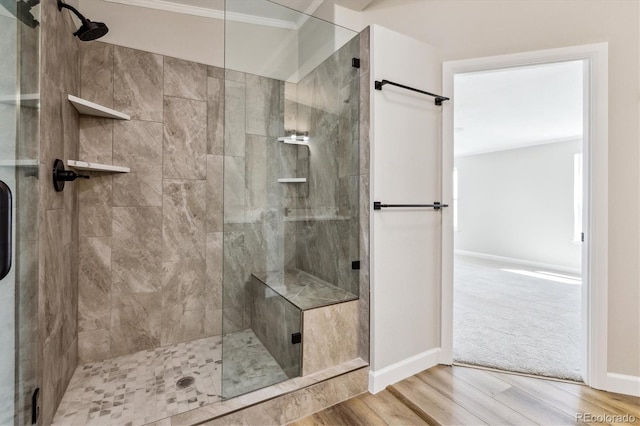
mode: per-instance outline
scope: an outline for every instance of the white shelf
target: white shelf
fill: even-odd
[[[0,95],[0,103],[4,104],[17,105],[27,107],[36,108],[39,106],[40,98],[39,94],[24,94],[16,96],[17,95]]]
[[[309,141],[308,137],[298,137],[294,138],[290,137],[278,137],[278,141],[286,144],[307,145]]]
[[[38,160],[30,159],[24,159],[22,160],[0,160],[0,167],[37,167],[38,165]]]
[[[78,170],[97,171],[109,172],[128,173],[130,172],[130,168],[121,166],[108,165],[96,163],[92,163],[76,160],[67,160],[67,166],[74,168]]]
[[[279,178],[278,181],[280,183],[306,183],[308,179],[304,178]]]
[[[72,95],[68,95],[68,99],[80,114],[92,116],[124,120],[130,120],[130,116],[128,115],[103,106]]]

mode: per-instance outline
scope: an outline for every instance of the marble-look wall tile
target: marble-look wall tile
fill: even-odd
[[[163,263],[162,296],[162,305],[161,344],[163,346],[201,338],[205,336],[205,298],[206,264],[204,259],[191,259],[174,262],[167,262]]]
[[[159,291],[162,277],[162,207],[115,207],[113,211],[112,264],[113,295],[117,293],[136,293],[155,292]],[[120,301],[126,304],[126,297]],[[114,303],[112,310],[118,309]]]
[[[245,153],[245,133],[246,107],[245,96],[246,88],[245,83],[227,79],[225,80],[224,97],[224,155],[229,156],[244,157]]]
[[[354,319],[358,317],[358,301],[352,301],[304,311],[303,330],[303,375],[307,375],[353,359],[358,358],[358,324]]]
[[[361,175],[360,180],[359,239],[359,258],[361,262],[361,267],[359,271],[359,295],[360,299],[359,312],[359,328],[358,349],[359,357],[368,362],[370,347],[369,341],[370,337],[370,267],[369,222],[370,209],[369,182],[369,175]]]
[[[79,180],[77,183],[78,187],[79,209],[79,234],[83,237],[102,237],[111,236],[112,230],[112,178],[109,176],[93,176],[96,177],[88,180]]]
[[[359,175],[359,166],[358,168],[359,154],[358,144],[359,136],[359,127],[358,123],[359,117],[359,79],[352,82],[340,90],[340,98],[342,101],[342,108],[339,115],[338,138],[337,148],[338,168],[338,176],[341,177]]]
[[[360,142],[359,147],[359,162],[360,174],[369,174],[370,166],[370,92],[370,74],[366,74],[360,78],[360,92],[359,125],[359,138]]]
[[[207,83],[207,153],[215,155],[224,155],[224,111],[225,113],[224,92],[225,84],[223,79],[217,78],[209,77]]]
[[[358,353],[360,358],[368,362],[370,354],[370,252],[369,225],[371,204],[370,199],[370,96],[371,89],[370,84],[370,28],[366,27],[360,34],[360,51],[361,65],[359,113],[359,146],[360,154],[359,167],[360,171],[359,198],[359,246],[361,266],[359,273],[359,294],[358,321],[359,325],[358,334]]]
[[[111,321],[110,346],[111,350],[111,356],[117,356],[159,346],[161,333],[162,299],[161,291],[130,293],[123,288],[114,289],[112,300],[113,306]]]
[[[268,141],[266,136],[246,135],[246,151],[245,164],[246,170],[245,174],[246,184],[246,205],[248,208],[259,207],[265,207],[267,204],[267,173],[270,167],[277,169],[277,164],[268,164],[267,155],[267,147]],[[271,160],[277,160],[275,157]]]
[[[207,76],[220,79],[224,79],[225,77],[225,69],[223,68],[218,67],[214,66],[207,66]]]
[[[161,123],[139,121],[134,120],[114,123],[113,160],[114,164],[127,166],[131,169],[130,173],[113,175],[113,205],[125,207],[142,206],[162,206],[162,183],[163,127]]]
[[[198,101],[169,97],[164,97],[164,136],[163,159],[163,175],[165,179],[206,179],[206,155],[207,151],[206,138],[207,103]]]
[[[78,356],[80,364],[85,364],[91,362],[100,361],[105,359],[111,357],[110,342],[110,333],[109,329],[97,329],[90,331],[80,331],[78,338]]]
[[[78,276],[79,298],[78,315],[80,332],[102,329],[108,329],[110,325],[111,305],[111,237],[93,237],[89,238],[83,237],[80,242],[79,253],[79,272]]]
[[[335,65],[336,69],[336,75],[334,77],[338,83],[338,87],[342,88],[348,85],[353,81],[358,79],[360,75],[360,69],[352,67],[352,58],[360,58],[360,35],[357,35],[340,48],[337,53],[333,55],[337,60]]]
[[[359,45],[359,55],[361,68],[360,69],[360,76],[369,73],[370,67],[370,27],[368,26],[360,32]]]
[[[114,46],[110,44],[99,42],[82,44],[80,52],[80,97],[95,103],[112,108],[113,106],[113,88]]]
[[[223,169],[224,163],[224,157],[219,155],[207,155],[207,170],[206,197],[207,232],[219,232],[223,230],[223,183],[224,173]]]
[[[130,115],[132,119],[161,122],[163,118],[163,56],[120,46],[114,46],[114,109]]]
[[[164,57],[164,95],[189,99],[204,101],[207,99],[207,66],[202,64],[170,57]]]
[[[246,74],[243,72],[237,71],[230,69],[224,69],[224,76],[225,80],[238,82],[241,83],[245,83],[246,79]],[[217,77],[220,78],[222,77]]]
[[[302,331],[301,313],[299,309],[252,275],[249,287],[249,296],[251,300],[251,316],[250,327],[287,375],[290,378],[299,376],[301,372],[301,344],[291,344],[291,335]]]
[[[189,259],[205,259],[205,239],[206,181],[187,181],[165,180],[163,184],[163,218],[162,222],[163,244],[163,261],[168,262]]]
[[[223,206],[224,212],[224,223],[235,222],[240,222],[244,221],[245,215],[245,157],[233,157],[224,155],[224,176],[223,180],[224,192],[223,194],[224,198]]]
[[[311,220],[297,222],[296,248],[296,260],[298,268],[334,285],[338,285],[338,258],[337,253],[340,235],[339,237],[336,221],[324,220]]]
[[[246,133],[248,134],[278,137],[284,134],[284,125],[281,114],[282,102],[284,98],[284,83],[280,81],[250,74],[246,74]]]
[[[245,289],[248,275],[247,254],[245,246],[245,237],[244,232],[238,231],[224,232],[223,239],[223,248],[224,252],[223,265],[223,332],[228,333],[244,329],[245,301],[246,292]]]
[[[113,159],[112,157],[113,145],[113,127],[114,121],[109,119],[85,116],[79,117],[79,135],[80,139],[79,156],[83,161],[94,162],[105,164],[111,164]]]
[[[223,232],[216,232],[214,233],[208,233],[206,237],[206,276],[204,296],[205,324],[205,334],[208,336],[218,335],[222,334],[222,297],[223,275],[222,271],[223,261]]]

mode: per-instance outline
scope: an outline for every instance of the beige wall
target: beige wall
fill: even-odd
[[[640,376],[640,277],[638,265],[640,220],[638,185],[639,154],[638,143],[640,131],[638,124],[639,110],[638,94],[639,86],[639,1],[458,1],[380,0],[373,3],[362,15],[362,22],[337,13],[335,17],[337,23],[353,27],[378,24],[414,37],[441,49],[445,61],[601,42],[609,42],[609,203],[609,334],[608,363],[610,372]]]

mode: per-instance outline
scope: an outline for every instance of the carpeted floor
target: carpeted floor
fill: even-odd
[[[581,282],[577,275],[456,255],[454,277],[454,361],[463,363],[543,376],[581,381],[580,369],[581,363]]]

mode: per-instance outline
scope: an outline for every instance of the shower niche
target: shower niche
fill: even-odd
[[[224,130],[224,170],[222,399],[230,398],[295,377],[307,375],[358,357],[357,346],[359,271],[356,266],[359,254],[359,71],[353,58],[359,58],[359,34],[279,6],[261,3],[265,18],[295,23],[288,30],[228,20],[225,27]],[[242,13],[247,4],[243,2],[227,2],[227,12]]]

